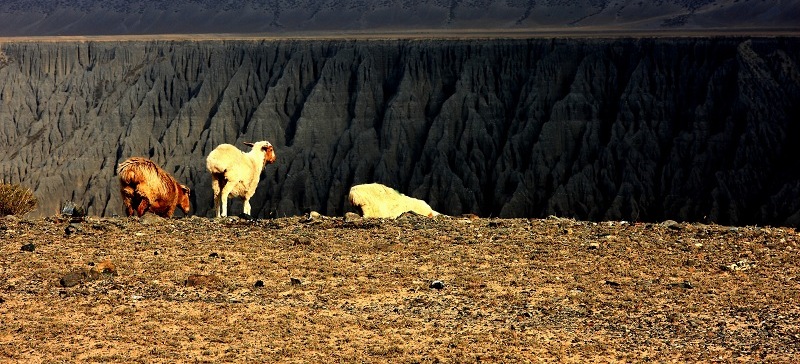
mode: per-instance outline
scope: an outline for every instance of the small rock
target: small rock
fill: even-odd
[[[26,244],[21,247],[21,251],[32,252],[35,250],[35,247],[33,243],[28,243],[30,244]]]
[[[0,299],[0,304],[4,303],[5,302],[5,298],[4,300],[1,296]]]
[[[740,261],[721,267],[724,269],[722,270],[733,271],[741,271],[748,270],[754,267],[755,265],[754,263],[747,260],[740,260]]]
[[[407,211],[405,212],[404,212],[395,219],[400,220],[409,219],[413,219],[424,216],[413,211]]]
[[[486,225],[491,228],[496,228],[501,227],[505,224],[501,221],[491,221]]]
[[[294,245],[304,245],[306,246],[311,245],[312,242],[310,238],[306,237],[298,237],[294,239],[293,244]]]
[[[102,277],[110,277],[118,275],[115,265],[108,259],[107,259],[95,264],[90,270],[89,273],[89,277],[92,279],[98,279]]]
[[[75,223],[72,223],[66,227],[65,228],[64,232],[65,236],[69,236],[75,233],[80,231],[80,225]]]
[[[666,220],[662,222],[661,225],[667,227],[678,224],[675,220]]]
[[[680,230],[683,228],[682,227],[679,223],[674,220],[666,220],[661,223],[662,226],[675,230]]]
[[[70,217],[71,222],[78,222],[82,221],[86,215],[84,207],[78,205],[71,201],[66,201],[62,207],[61,212],[63,216]]]
[[[261,280],[257,280],[254,285],[254,287],[259,288],[264,287],[264,282]]]
[[[185,282],[185,286],[196,287],[200,286],[203,287],[216,287],[221,284],[221,280],[217,276],[211,275],[204,275],[195,274],[188,276]]]
[[[347,212],[344,216],[344,221],[347,222],[351,222],[356,221],[361,219],[361,216],[355,213],[351,212]]]
[[[684,282],[670,283],[669,286],[673,287],[677,287],[687,289],[693,289],[694,287],[691,282],[687,281],[682,281]]]
[[[251,215],[244,213],[242,213],[238,215],[239,218],[247,221],[251,221],[255,220]]]
[[[165,219],[162,217],[152,213],[145,213],[140,219],[140,223],[143,225],[150,225],[159,224],[163,223]]]
[[[209,258],[219,258],[219,254],[215,252],[213,252],[209,254]]]
[[[308,211],[305,215],[303,222],[308,223],[322,218],[321,214],[315,211]]]
[[[302,285],[302,281],[301,280],[297,278],[291,277],[290,280],[291,285]]]
[[[588,248],[593,250],[594,249],[598,249],[600,248],[600,244],[597,242],[592,242],[588,244]]]
[[[87,279],[87,272],[82,270],[78,271],[74,271],[69,273],[60,279],[60,285],[64,287],[72,287],[82,283]]]
[[[617,282],[608,280],[606,280],[605,279],[604,284],[608,285],[612,287],[619,287],[621,284]]]
[[[443,282],[439,280],[436,280],[432,282],[431,283],[429,287],[429,288],[434,289],[440,290],[444,288],[444,286],[445,286]]]

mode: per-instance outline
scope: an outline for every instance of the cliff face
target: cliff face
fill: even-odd
[[[379,182],[426,201],[441,213],[539,217],[552,214],[582,219],[675,220],[710,221],[726,224],[800,224],[800,40],[786,38],[439,41],[275,41],[7,43],[2,46],[0,78],[0,171],[3,181],[31,187],[40,199],[39,215],[54,215],[63,201],[75,200],[97,215],[123,214],[114,167],[129,156],[148,156],[192,189],[193,214],[212,216],[213,202],[204,157],[219,143],[268,140],[276,146],[278,161],[266,168],[252,204],[257,217],[295,215],[308,208],[336,216],[347,210],[346,193],[353,184]],[[235,214],[242,210],[238,201],[230,206]]]

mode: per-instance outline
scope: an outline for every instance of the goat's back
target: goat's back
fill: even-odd
[[[410,211],[426,216],[432,216],[439,215],[424,201],[405,195],[394,189],[377,183],[352,186],[349,192],[349,201],[351,205],[360,209],[363,217],[395,218],[405,212]]]
[[[124,186],[134,186],[142,184],[146,184],[152,189],[156,190],[161,193],[166,193],[168,188],[177,184],[174,178],[161,168],[155,163],[148,159],[140,157],[132,157],[118,164],[117,172],[120,182]]]
[[[238,163],[242,163],[243,153],[240,149],[230,144],[221,144],[211,151],[211,152],[206,159],[206,164],[207,168],[212,174],[217,173],[224,173],[233,166]]]

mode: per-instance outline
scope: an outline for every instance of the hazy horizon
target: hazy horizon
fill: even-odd
[[[800,0],[774,2],[761,0],[667,0],[652,2],[624,0],[534,1],[513,0],[501,1],[441,1],[433,0],[368,2],[361,0],[329,1],[293,0],[212,2],[199,0],[159,1],[98,1],[80,0],[69,3],[31,0],[8,0],[0,4],[0,37],[131,35],[176,34],[251,34],[344,33],[453,32],[489,30],[507,32],[584,32],[700,32],[708,30],[742,32],[797,31],[800,27]]]

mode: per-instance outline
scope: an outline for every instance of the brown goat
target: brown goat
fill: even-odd
[[[121,193],[126,215],[130,216],[136,213],[140,218],[147,210],[157,215],[168,218],[172,216],[176,207],[180,207],[183,212],[188,215],[190,206],[189,201],[190,190],[187,186],[180,184],[169,174],[153,162],[145,158],[137,157],[132,157],[119,164],[117,170],[120,182]]]

